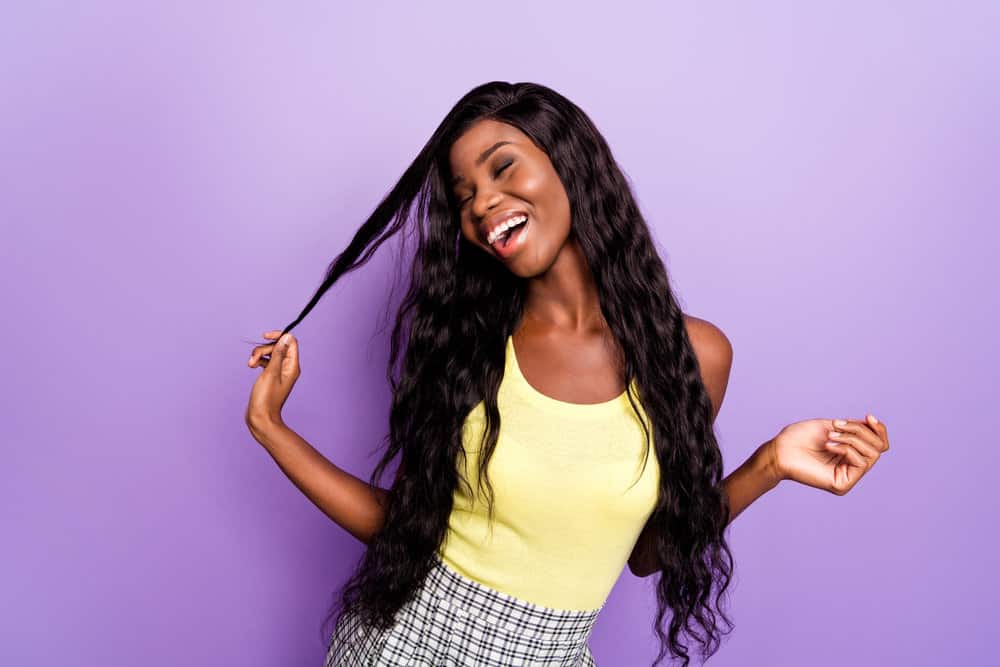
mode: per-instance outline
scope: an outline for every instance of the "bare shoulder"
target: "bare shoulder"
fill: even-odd
[[[724,332],[718,326],[707,320],[684,314],[685,327],[698,361],[703,382],[712,402],[713,410],[712,415],[713,421],[721,406],[728,383],[733,357],[732,344]]]
[[[732,352],[732,344],[721,328],[710,321],[686,314],[683,314],[684,320],[688,336],[700,361],[704,358],[710,362],[726,361],[727,357],[731,362]]]

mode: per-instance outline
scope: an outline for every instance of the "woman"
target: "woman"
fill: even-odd
[[[712,425],[725,393],[733,351],[724,333],[711,323],[682,313],[628,184],[605,141],[584,112],[564,97],[541,84],[492,82],[471,90],[453,107],[402,177],[328,269],[325,280],[296,320],[253,350],[248,365],[264,367],[252,390],[246,418],[251,431],[295,484],[330,517],[369,547],[329,615],[340,613],[327,653],[327,665],[594,665],[586,639],[625,562],[638,577],[659,572],[656,631],[662,643],[656,664],[668,653],[689,662],[682,629],[700,643],[705,659],[719,648],[716,611],[731,578],[732,558],[723,533],[730,520],[784,478],[842,495],[889,449],[886,427],[869,414],[864,420],[813,419],[788,425],[726,479]],[[280,411],[299,374],[297,341],[289,333],[339,277],[363,264],[383,242],[409,225],[418,240],[409,288],[395,321],[388,374],[393,395],[386,451],[366,483],[335,467],[283,423]],[[382,490],[376,483],[395,455],[401,456],[392,487]]]

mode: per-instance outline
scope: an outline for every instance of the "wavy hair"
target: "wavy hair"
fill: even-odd
[[[621,349],[630,404],[640,400],[653,425],[646,432],[648,462],[650,438],[662,472],[652,521],[655,558],[660,571],[656,591],[659,611],[652,625],[662,645],[653,666],[668,653],[689,663],[688,647],[680,641],[682,630],[699,643],[707,660],[733,626],[720,605],[732,576],[733,558],[724,536],[730,508],[722,486],[723,461],[713,430],[710,401],[666,271],[626,179],[608,145],[588,116],[566,97],[541,84],[494,81],[474,87],[453,106],[405,172],[326,271],[325,279],[299,316],[281,332],[291,331],[340,277],[366,263],[380,245],[401,230],[417,239],[408,288],[395,318],[387,376],[392,388],[390,430],[383,443],[385,451],[369,478],[374,487],[391,461],[400,456],[381,530],[372,539],[350,578],[337,592],[324,628],[334,616],[358,615],[365,624],[387,629],[398,610],[414,596],[445,536],[457,483],[468,485],[455,463],[463,456],[462,431],[466,415],[482,400],[486,417],[478,484],[487,483],[491,516],[493,496],[487,468],[498,438],[500,419],[496,394],[503,375],[506,337],[514,331],[521,317],[526,282],[462,237],[457,202],[450,186],[449,151],[454,141],[479,120],[492,119],[517,127],[547,154],[569,196],[572,236],[576,238],[593,274],[603,314]],[[718,629],[716,610],[729,627]],[[664,628],[667,607],[672,611],[669,626]],[[634,396],[630,384],[635,378],[639,396]]]

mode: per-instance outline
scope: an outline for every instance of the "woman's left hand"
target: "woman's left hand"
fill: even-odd
[[[845,420],[815,419],[798,422],[786,426],[769,444],[774,468],[779,480],[788,479],[844,496],[873,467],[883,453],[890,449],[886,425],[868,414],[864,420]]]

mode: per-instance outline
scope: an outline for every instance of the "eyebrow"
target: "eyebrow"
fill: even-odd
[[[501,146],[514,143],[509,141],[498,141],[481,153],[475,162],[476,166],[480,165],[494,152]],[[451,184],[452,187],[462,180],[462,176],[458,175],[453,178]]]

